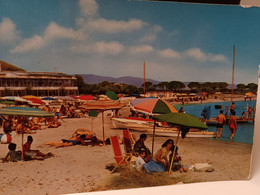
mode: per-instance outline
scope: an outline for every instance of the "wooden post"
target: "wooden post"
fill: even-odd
[[[172,171],[172,166],[173,162],[176,152],[177,145],[179,137],[181,131],[180,127],[178,127],[179,131],[178,129],[178,135],[176,139],[174,151],[172,157],[170,166],[169,171],[170,174]]]
[[[103,137],[103,143],[105,143],[105,136],[104,133],[105,135],[104,130],[104,111],[102,111],[102,123]]]
[[[152,146],[152,157],[153,155],[154,147],[154,143],[155,131],[156,121],[154,120],[153,133]]]
[[[231,104],[233,101],[233,97],[234,83],[234,75],[235,61],[235,44],[233,47],[233,60],[232,75],[232,82],[231,97]]]
[[[145,75],[146,75],[145,68],[145,61],[144,63],[144,96],[146,94],[146,90],[145,85],[146,80]]]

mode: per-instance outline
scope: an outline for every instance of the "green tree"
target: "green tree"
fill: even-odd
[[[161,82],[156,86],[160,89],[163,90],[167,90],[167,85],[168,87],[169,82]]]
[[[242,83],[238,84],[237,83],[236,89],[241,93],[243,93],[247,86],[244,84],[240,84]]]
[[[190,82],[188,85],[188,87],[192,90],[196,90],[197,91],[201,88],[201,84],[198,82]]]
[[[185,88],[186,87],[184,83],[180,81],[170,81],[168,85],[168,89],[170,90],[174,90],[175,92],[180,89],[183,88]]]
[[[247,83],[247,88],[249,88],[252,92],[256,92],[258,87],[258,85],[254,83],[249,83],[248,85]]]

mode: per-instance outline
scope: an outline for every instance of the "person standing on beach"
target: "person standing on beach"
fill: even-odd
[[[235,111],[233,111],[232,110],[231,115],[229,119],[229,126],[231,133],[230,140],[233,140],[233,138],[236,132],[237,128],[237,124],[235,115]]]
[[[222,139],[222,134],[223,126],[226,120],[226,118],[223,114],[223,110],[221,110],[219,115],[218,115],[216,119],[217,121],[216,137],[216,138],[220,137],[218,138]]]
[[[232,114],[232,111],[235,111],[235,107],[236,109],[235,104],[233,101],[230,107],[230,114]]]

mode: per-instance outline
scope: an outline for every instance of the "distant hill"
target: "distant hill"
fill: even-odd
[[[105,81],[107,81],[113,83],[120,83],[125,84],[134,85],[138,87],[142,87],[141,86],[144,82],[143,78],[134,77],[128,76],[115,78],[113,77],[102,76],[91,74],[83,74],[81,75],[86,83],[90,84],[94,84],[99,83]],[[158,81],[150,79],[146,79],[146,82],[152,82],[153,84],[157,84],[161,82],[159,81]]]
[[[111,83],[120,83],[125,84],[134,85],[138,87],[142,87],[141,86],[144,82],[143,78],[134,77],[130,76],[119,77],[117,78],[105,76],[96,75],[92,74],[81,74],[81,75],[86,83],[90,84],[94,84],[104,82],[102,81],[107,81]],[[163,81],[158,81],[150,79],[146,79],[146,82],[152,82],[153,84],[157,84]],[[230,83],[228,86],[228,89],[231,89],[232,87],[232,85]],[[190,83],[188,82],[183,82],[186,86]],[[236,84],[234,84],[234,88],[236,88]]]

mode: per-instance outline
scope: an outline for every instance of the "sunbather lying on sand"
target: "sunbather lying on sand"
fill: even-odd
[[[76,145],[101,145],[103,142],[97,138],[93,132],[86,130],[84,130],[89,133],[85,134],[83,134],[84,131],[78,132],[82,130],[77,130],[70,139],[62,139],[61,141],[53,142],[46,142],[45,145],[48,145],[53,146],[57,148],[58,147],[64,147]],[[85,142],[88,141],[90,142]]]

